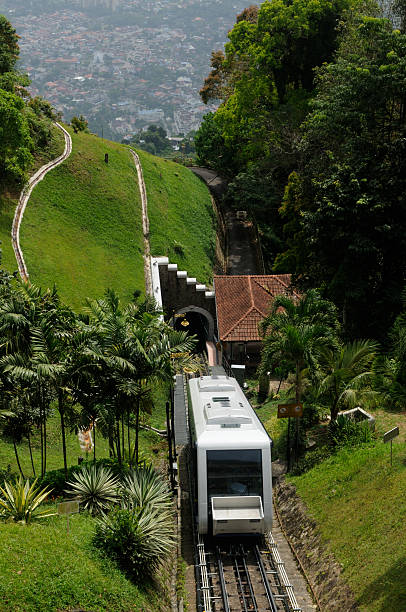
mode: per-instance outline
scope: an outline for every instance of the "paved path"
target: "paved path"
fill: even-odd
[[[220,176],[216,171],[202,167],[192,166],[188,168],[195,174],[201,178],[206,184],[214,196],[214,197],[219,198],[226,192],[228,183],[227,184],[227,180]]]
[[[148,295],[153,295],[150,249],[149,232],[149,225],[148,210],[146,186],[144,181],[141,163],[138,155],[134,150],[130,149],[136,167],[142,207],[142,221],[144,245],[144,270],[146,293]]]
[[[255,233],[252,222],[240,217],[235,211],[229,211],[225,214],[227,237],[227,275],[250,275],[262,273],[258,259],[258,254]]]
[[[261,265],[258,259],[258,253],[255,232],[251,221],[247,220],[233,210],[227,210],[224,215],[226,224],[227,244],[227,267],[226,274],[233,275],[261,274],[262,270]],[[189,168],[205,182],[215,198],[219,200],[223,196],[227,189],[227,181],[219,175],[216,171],[206,168],[193,166]]]
[[[29,274],[26,266],[20,244],[19,236],[21,223],[25,209],[34,188],[45,176],[48,172],[59,165],[69,157],[72,151],[72,143],[71,136],[63,126],[58,123],[54,124],[63,132],[65,140],[65,147],[64,151],[60,156],[43,166],[29,179],[28,183],[22,191],[16,209],[11,230],[12,244],[15,254],[18,266],[19,273],[23,281],[28,281]]]

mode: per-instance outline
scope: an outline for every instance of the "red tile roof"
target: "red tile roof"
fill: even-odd
[[[290,283],[291,275],[286,274],[278,275],[216,276],[214,280],[219,338],[223,341],[259,341],[258,323],[268,314],[274,297],[283,294],[291,294]],[[299,297],[294,291],[294,296]]]

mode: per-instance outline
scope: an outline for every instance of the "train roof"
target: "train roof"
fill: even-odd
[[[260,447],[269,444],[270,439],[262,424],[243,393],[236,379],[225,376],[204,376],[199,378],[191,379],[189,383],[194,421],[197,441],[199,445],[215,447],[229,447],[250,448],[254,445]]]

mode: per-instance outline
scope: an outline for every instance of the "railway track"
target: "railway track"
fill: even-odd
[[[301,608],[297,604],[292,588],[288,583],[287,576],[272,539],[237,540],[212,540],[199,537],[197,546],[198,552],[198,589],[200,589],[200,598],[199,612],[300,612]]]

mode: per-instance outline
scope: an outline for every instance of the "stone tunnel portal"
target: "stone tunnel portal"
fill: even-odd
[[[187,331],[189,335],[195,335],[197,339],[197,343],[195,349],[195,353],[201,353],[206,350],[206,343],[210,337],[210,328],[209,313],[204,314],[195,309],[187,311],[176,313],[174,321],[174,328],[180,331]]]

